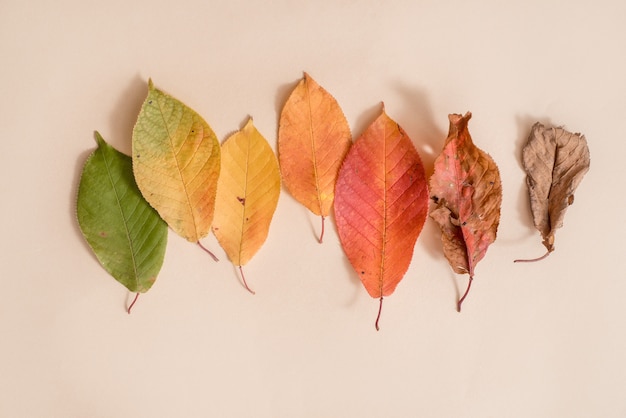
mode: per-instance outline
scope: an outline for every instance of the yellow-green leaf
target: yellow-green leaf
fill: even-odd
[[[264,137],[257,130],[250,119],[243,129],[229,137],[222,146],[222,159],[221,174],[218,185],[213,231],[219,242],[233,264],[241,267],[250,260],[266,240],[272,218],[278,202],[280,191],[280,176],[276,156]]]
[[[278,141],[280,168],[285,185],[293,197],[315,214],[321,216],[323,221],[329,214],[333,204],[335,185],[340,167],[352,143],[349,125],[337,101],[323,88],[305,73],[303,78],[293,90],[282,111],[279,124]],[[320,238],[321,243],[323,235],[323,223]]]
[[[216,189],[220,170],[220,148],[215,133],[199,114],[178,100],[157,89],[150,79],[148,96],[144,102],[133,131],[132,156],[134,174],[141,193],[175,232],[191,242],[197,242],[208,234],[213,219]]]
[[[109,146],[96,131],[98,147],[89,157],[83,169],[78,191],[77,206],[77,217],[82,233],[103,267],[118,281],[131,291],[140,293],[145,292],[152,286],[162,266],[167,240],[167,225],[143,198],[133,178],[131,158]]]

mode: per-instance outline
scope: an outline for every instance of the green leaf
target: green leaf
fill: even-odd
[[[83,170],[78,191],[77,216],[81,231],[103,267],[118,281],[132,292],[143,293],[150,289],[156,278],[163,262],[167,240],[167,225],[153,208],[143,198],[135,182],[133,175],[131,158],[108,145],[97,131],[95,134],[98,147],[88,158]]]

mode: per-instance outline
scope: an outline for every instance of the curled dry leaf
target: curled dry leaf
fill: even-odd
[[[209,233],[214,213],[215,198],[220,168],[220,146],[214,132],[199,114],[178,100],[155,88],[150,79],[148,95],[143,104],[133,131],[132,144],[132,157],[134,174],[140,190],[144,197],[175,232],[191,242],[198,242]]]
[[[148,291],[155,281],[163,262],[167,241],[167,226],[152,207],[145,201],[136,185],[133,175],[131,158],[113,148],[96,132],[97,149],[90,155],[83,169],[78,190],[77,207],[77,216],[81,231],[103,267],[119,282],[132,292],[141,293]]]
[[[241,267],[249,261],[260,248],[267,238],[270,224],[278,202],[280,191],[280,173],[275,155],[266,140],[257,130],[250,119],[243,129],[229,137],[222,146],[222,162],[221,173],[218,183],[213,231],[220,244],[233,264],[239,267],[244,286],[252,293],[245,280]]]
[[[322,226],[319,241],[322,242],[324,231],[324,220],[329,214],[333,205],[335,186],[339,169],[351,145],[351,135],[348,123],[337,101],[305,72],[303,78],[294,89],[281,112],[278,135],[278,155],[283,182],[294,198],[315,214],[322,216]]]
[[[523,147],[523,165],[527,175],[527,182],[534,225],[541,234],[547,251],[545,255],[537,259],[527,260],[515,260],[516,262],[525,261],[536,261],[544,258],[554,250],[555,233],[557,229],[563,226],[563,220],[567,209],[574,201],[574,193],[590,166],[590,156],[587,142],[584,136],[579,133],[571,133],[561,128],[547,128],[538,122],[533,125],[527,144]]]
[[[469,282],[466,292],[458,301],[457,310],[460,311],[462,303],[469,291],[473,280],[475,266],[485,255],[489,245],[495,241],[500,218],[502,195],[501,181],[497,166],[491,157],[473,144],[467,125],[472,113],[468,112],[463,116],[456,114],[449,115],[450,130],[442,152],[435,160],[435,169],[430,181],[431,197],[436,205],[429,215],[441,228],[444,254],[455,272],[459,274],[469,274]]]
[[[380,299],[378,316],[376,322],[377,329],[384,296],[391,295],[409,267],[415,243],[424,225],[428,209],[428,185],[421,159],[410,139],[401,127],[386,115],[384,111],[353,144],[341,168],[337,182],[334,207],[336,223],[341,244],[350,262],[371,297]]]

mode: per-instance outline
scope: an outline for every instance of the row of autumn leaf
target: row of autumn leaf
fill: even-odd
[[[167,239],[167,226],[189,241],[197,244],[212,255],[199,241],[212,230],[232,263],[238,267],[245,286],[249,291],[242,268],[265,242],[278,200],[282,181],[293,197],[322,219],[319,241],[323,239],[325,219],[333,209],[340,241],[347,257],[370,295],[380,301],[376,326],[377,330],[383,298],[393,292],[409,267],[415,243],[426,220],[430,197],[435,204],[429,215],[441,228],[444,253],[455,273],[470,275],[467,290],[458,303],[458,310],[473,281],[475,267],[495,239],[500,217],[502,190],[498,169],[491,157],[474,145],[466,126],[472,114],[450,116],[450,131],[429,182],[419,155],[405,131],[383,111],[353,144],[349,126],[341,109],[333,97],[306,73],[289,97],[281,113],[278,134],[278,162],[272,149],[250,120],[220,146],[215,134],[202,117],[181,102],[156,88],[150,79],[148,93],[137,119],[132,138],[132,158],[111,148],[97,132],[98,147],[87,160],[80,181],[77,205],[78,222],[87,241],[104,268],[130,291],[138,295],[150,289],[162,265]],[[551,231],[540,230],[546,240]]]

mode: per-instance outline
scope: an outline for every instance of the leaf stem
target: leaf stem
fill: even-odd
[[[242,266],[239,266],[239,270],[242,278],[243,284],[246,289],[247,290],[252,294],[253,294],[254,296],[255,292],[249,288],[246,281],[245,276],[243,272]]]
[[[204,246],[202,245],[200,241],[197,241],[198,246],[202,249],[212,257],[214,261],[218,262],[219,260],[211,251]]]
[[[378,332],[379,330],[379,322],[381,315],[383,299],[382,295],[380,298],[380,300],[378,314],[375,323],[375,327]]]
[[[550,250],[543,255],[537,258],[531,259],[518,259],[514,260],[514,263],[523,262],[535,262],[540,261],[548,257],[551,252]]]
[[[318,240],[320,244],[323,243],[323,239],[325,228],[325,217],[323,216],[321,216],[321,232]]]
[[[131,310],[137,301],[140,294],[141,293],[136,293],[136,294],[133,300],[129,306],[128,305],[127,312],[129,314],[131,314]]]
[[[463,302],[466,298],[470,290],[473,279],[473,276],[470,276],[467,288],[464,294],[459,300],[457,304],[457,312],[461,312],[461,306]]]

